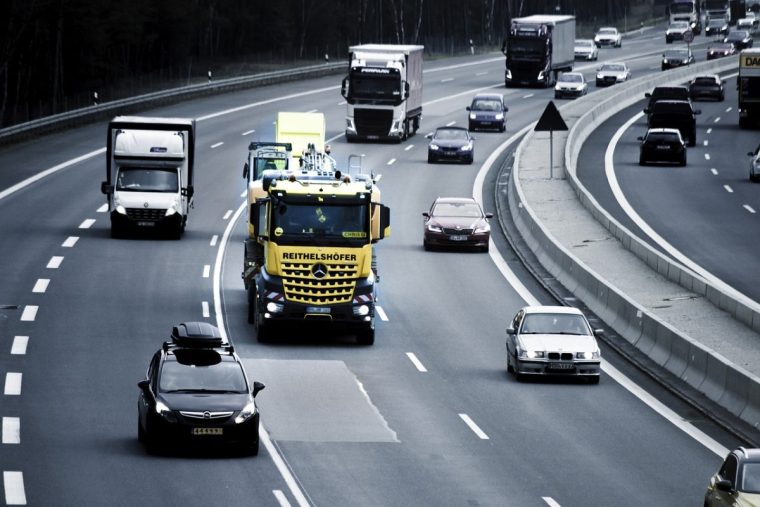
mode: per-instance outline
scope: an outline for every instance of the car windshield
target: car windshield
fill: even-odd
[[[482,217],[482,213],[478,204],[473,202],[451,203],[446,202],[436,204],[432,211],[432,215],[438,217],[468,217],[475,218]]]
[[[717,45],[712,45],[708,47],[708,50],[721,50],[721,51],[733,49],[731,44],[719,44]]]
[[[466,130],[462,129],[437,129],[435,133],[435,139],[440,140],[465,140],[468,138]]]
[[[713,26],[720,27],[722,26],[726,23],[722,20],[710,20],[708,24],[708,26],[715,27]]]
[[[474,99],[471,109],[479,111],[502,111],[503,108],[500,101],[496,99]]]
[[[695,8],[694,7],[693,2],[675,2],[670,4],[669,8],[671,14],[685,14],[694,12]]]
[[[613,28],[601,28],[598,33],[600,35],[615,35],[617,34],[617,30]]]
[[[742,468],[741,478],[742,476],[741,484],[738,489],[743,492],[755,494],[760,494],[760,463],[745,463]]]
[[[582,47],[592,47],[594,43],[590,40],[576,40],[575,42],[575,46]]]
[[[669,50],[665,52],[663,56],[666,58],[687,58],[688,56],[688,51],[686,50]]]
[[[738,32],[730,32],[727,38],[730,40],[743,40],[746,36],[747,38],[747,32],[742,31]]]
[[[178,172],[177,168],[157,168],[135,167],[123,167],[119,169],[116,184],[116,190],[121,191],[150,192],[178,192]]]
[[[709,77],[698,77],[694,79],[694,84],[697,85],[717,85],[715,78]]]
[[[162,368],[160,377],[159,390],[164,393],[179,392],[194,392],[201,391],[231,393],[247,393],[247,386],[241,365],[232,361],[220,361],[215,364],[193,364],[196,362],[185,360],[179,361],[166,361]],[[204,351],[209,352],[217,353],[212,351]]]
[[[624,71],[624,66],[620,64],[607,64],[602,66],[601,70],[604,71],[609,71],[620,72]]]
[[[579,83],[583,82],[583,76],[580,74],[561,74],[558,81],[563,82]]]
[[[686,22],[674,22],[670,24],[670,28],[675,29],[684,29],[688,27],[688,23]]]
[[[564,314],[537,313],[535,314],[528,314],[524,317],[519,334],[558,334],[581,335],[590,335],[590,330],[584,318],[580,315]]]

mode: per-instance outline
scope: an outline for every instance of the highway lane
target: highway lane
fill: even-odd
[[[332,440],[307,424],[277,441],[277,426],[269,428],[314,505],[387,505],[422,504],[543,505],[545,495],[566,506],[593,503],[627,505],[641,484],[657,483],[645,498],[651,505],[666,497],[669,505],[694,503],[719,459],[648,410],[606,377],[598,387],[563,383],[514,383],[503,371],[504,324],[523,302],[502,280],[487,255],[421,252],[421,212],[438,193],[469,195],[477,166],[428,166],[423,163],[426,143],[418,135],[403,145],[334,145],[338,159],[348,151],[365,151],[367,163],[381,168],[384,200],[393,208],[394,236],[380,246],[382,305],[390,320],[379,324],[377,345],[364,349],[340,340],[316,339],[307,332],[272,344],[256,344],[241,307],[244,302],[239,276],[243,223],[236,223],[224,269],[226,319],[242,357],[262,373],[276,375],[289,366],[315,366],[315,383],[299,387],[323,404],[326,413],[340,404],[329,396],[357,379],[389,431],[360,441]],[[31,346],[24,358],[1,356],[2,371],[24,370],[23,394],[6,403],[22,420],[22,445],[7,446],[0,460],[4,470],[25,469],[28,503],[49,504],[220,503],[254,498],[256,504],[276,503],[272,489],[287,490],[267,458],[147,457],[134,439],[136,386],[151,355],[174,322],[201,317],[201,301],[211,301],[211,282],[202,278],[203,266],[213,263],[215,251],[209,243],[227,226],[224,216],[241,203],[241,168],[250,129],[266,135],[277,110],[324,110],[332,136],[338,133],[343,114],[337,92],[263,107],[199,123],[199,167],[212,168],[198,175],[198,203],[183,241],[110,240],[106,218],[96,212],[104,199],[96,191],[102,176],[103,158],[90,160],[2,201],[1,228],[13,232],[0,246],[14,261],[1,267],[4,281],[16,277],[2,295],[21,304],[41,304],[35,322],[19,322],[9,316],[2,336],[29,334]],[[508,135],[537,117],[551,92],[546,90],[509,90],[510,122]],[[146,113],[203,116],[218,107],[258,100],[256,90],[177,105]],[[426,82],[426,100],[442,99],[488,83],[469,68],[445,83]],[[466,121],[463,100],[437,102],[426,110],[423,130],[443,122]],[[278,393],[294,386],[270,384],[260,396],[264,425],[292,407]],[[497,134],[478,134],[477,162],[505,138]],[[51,276],[51,285],[45,294],[30,295],[30,288],[40,276]],[[330,86],[326,79],[301,89],[298,84],[277,87],[279,93]],[[48,257],[66,255],[55,277],[47,274]],[[668,479],[679,486],[674,489],[651,463],[669,462]],[[490,438],[482,440],[460,414],[465,414]],[[0,155],[22,160],[32,155],[10,149]],[[71,234],[81,237],[70,250],[59,245]],[[420,372],[406,353],[413,352],[428,371]],[[75,228],[86,218],[98,219],[90,229]],[[312,423],[317,413],[299,413],[301,420]],[[59,418],[54,425],[40,414],[54,413]],[[498,62],[489,70],[501,79]],[[167,487],[160,480],[184,479]]]

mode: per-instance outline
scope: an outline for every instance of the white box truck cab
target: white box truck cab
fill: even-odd
[[[342,94],[347,103],[347,113],[345,134],[348,142],[362,139],[391,140],[399,142],[406,139],[417,131],[422,114],[422,93],[423,45],[400,45],[366,44],[349,47],[349,73],[342,83]]]
[[[111,223],[111,235],[118,238],[127,231],[140,229],[161,230],[178,239],[184,231],[189,211],[193,206],[193,181],[195,120],[174,118],[116,117],[108,125],[106,179],[101,186],[101,190],[107,197]]]

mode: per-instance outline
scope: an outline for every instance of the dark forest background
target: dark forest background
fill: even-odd
[[[326,53],[333,62],[345,57],[349,45],[360,43],[397,43],[424,44],[429,56],[455,54],[470,50],[470,39],[479,52],[498,48],[512,17],[541,13],[573,14],[577,17],[579,34],[604,24],[633,27],[643,20],[664,15],[664,9],[650,0],[199,0],[0,0],[0,127],[91,104],[96,91],[101,102],[206,80],[210,70],[214,78],[230,77],[290,65],[304,65],[322,60]]]

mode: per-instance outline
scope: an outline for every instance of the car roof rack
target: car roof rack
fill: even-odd
[[[223,349],[231,353],[235,351],[231,343],[223,338],[220,331],[217,327],[205,322],[185,322],[173,327],[171,335],[171,342],[164,342],[163,350],[167,351],[171,348],[218,349]]]

